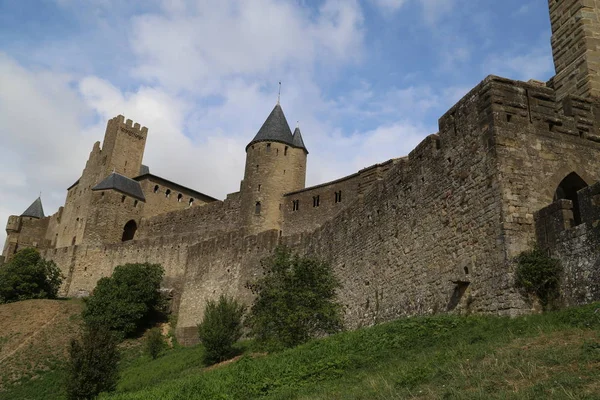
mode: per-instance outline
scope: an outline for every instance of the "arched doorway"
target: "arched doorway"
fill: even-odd
[[[576,192],[588,186],[588,185],[576,172],[572,172],[564,178],[559,185],[554,195],[554,201],[561,199],[571,200],[573,204],[573,216],[575,225],[579,225],[581,222],[581,216]]]
[[[137,229],[137,225],[135,221],[134,220],[130,220],[125,224],[122,237],[122,241],[128,241],[133,239],[135,235]]]

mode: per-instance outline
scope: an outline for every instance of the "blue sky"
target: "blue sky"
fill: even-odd
[[[309,151],[307,185],[312,185],[343,176],[370,165],[407,154],[426,135],[437,132],[437,119],[469,90],[490,73],[520,80],[548,80],[553,74],[547,1],[543,0],[173,0],[121,1],[117,0],[0,0],[0,171],[4,177],[4,190],[0,192],[0,224],[4,225],[8,215],[21,213],[41,191],[47,215],[63,203],[67,187],[79,177],[94,142],[102,139],[106,120],[120,113],[150,128],[144,161],[154,173],[217,197],[238,190],[243,171],[244,149],[276,103],[278,81],[282,81],[282,107],[293,130],[298,120]]]

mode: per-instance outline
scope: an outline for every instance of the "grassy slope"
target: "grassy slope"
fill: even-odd
[[[600,305],[595,305],[548,314],[518,318],[437,316],[402,320],[367,329],[344,333],[277,354],[255,358],[246,357],[235,363],[208,371],[201,371],[201,347],[175,350],[154,361],[141,358],[124,368],[117,392],[103,398],[118,399],[238,399],[259,398],[274,399],[386,399],[423,398],[498,399],[583,398],[600,399],[600,313],[594,313]]]
[[[539,399],[543,398],[600,399],[600,311],[595,313],[600,304],[553,313],[517,318],[440,316],[411,318],[314,341],[297,348],[263,357],[244,357],[240,361],[207,371],[201,367],[202,347],[172,349],[153,361],[141,355],[139,346],[130,346],[122,363],[121,378],[117,392],[101,398],[108,399],[370,399],[438,398],[459,399]],[[60,384],[61,370],[55,370],[0,396],[9,399],[41,398],[46,399],[61,398],[55,386]]]
[[[60,368],[62,361],[66,354],[66,348],[70,339],[77,331],[79,315],[83,307],[83,302],[75,300],[28,300],[0,306],[0,399],[9,398],[21,399],[46,397],[51,398],[60,392],[60,383],[62,379]],[[1,389],[10,389],[10,395]]]

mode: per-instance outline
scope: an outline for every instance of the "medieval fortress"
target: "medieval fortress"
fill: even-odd
[[[63,292],[71,296],[91,291],[100,277],[109,276],[116,265],[143,261],[162,264],[166,272],[164,287],[174,289],[174,306],[178,314],[177,335],[182,343],[193,343],[206,301],[224,293],[250,303],[252,296],[244,284],[261,273],[260,261],[279,244],[329,261],[344,284],[339,293],[349,328],[410,315],[440,312],[470,312],[514,315],[531,311],[532,305],[514,286],[514,257],[537,243],[562,260],[564,271],[562,297],[567,305],[600,300],[600,185],[600,116],[600,0],[549,0],[553,52],[556,74],[549,82],[520,82],[489,75],[439,119],[439,132],[424,139],[408,156],[389,160],[326,184],[304,187],[309,143],[305,144],[299,129],[292,132],[278,103],[246,148],[246,165],[239,192],[231,193],[222,201],[155,175],[142,162],[148,129],[121,116],[109,120],[102,145],[95,142],[81,177],[68,188],[64,206],[51,216],[45,215],[39,198],[22,215],[9,217],[3,256],[6,261],[20,248],[36,247],[46,259],[54,260],[66,276]]]

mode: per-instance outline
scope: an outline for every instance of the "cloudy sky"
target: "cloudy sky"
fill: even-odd
[[[343,176],[369,165],[406,154],[426,135],[437,132],[437,118],[489,73],[522,80],[546,80],[553,75],[547,0],[21,0],[0,0],[0,183],[0,243],[8,215],[22,213],[41,191],[46,214],[54,213],[64,202],[67,187],[78,179],[94,142],[102,139],[107,119],[122,114],[150,128],[144,161],[156,174],[219,198],[238,190],[243,173],[245,148],[277,101],[278,81],[282,81],[281,105],[293,130],[298,120],[309,154],[307,184],[312,185]]]

